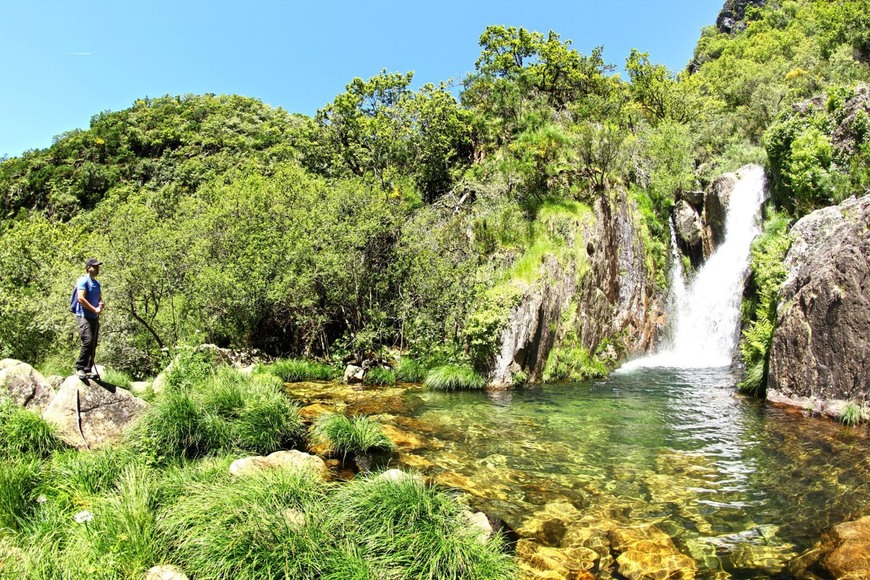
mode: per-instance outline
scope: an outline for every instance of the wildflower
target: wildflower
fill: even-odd
[[[86,510],[83,510],[74,515],[74,519],[77,524],[86,523],[92,521],[94,514]]]
[[[36,499],[36,502],[39,504],[43,504],[47,502],[47,498],[44,494],[40,494]]]

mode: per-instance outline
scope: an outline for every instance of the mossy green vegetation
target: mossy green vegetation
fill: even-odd
[[[332,454],[339,454],[344,456],[370,453],[377,451],[390,451],[395,449],[394,443],[383,433],[379,423],[369,417],[363,416],[348,417],[342,414],[328,413],[319,417],[311,429],[312,440],[318,444],[324,444]]]
[[[429,388],[435,390],[447,391],[464,390],[478,390],[483,388],[486,384],[486,378],[475,371],[471,366],[463,364],[445,364],[432,369],[427,373],[424,384]]]
[[[786,276],[784,260],[792,241],[788,234],[789,220],[784,214],[771,212],[763,225],[763,233],[751,243],[750,278],[748,292],[750,296],[743,304],[743,328],[740,346],[742,357],[746,370],[743,378],[738,385],[742,391],[756,395],[763,395],[767,379],[769,354],[775,323],[779,288]]]

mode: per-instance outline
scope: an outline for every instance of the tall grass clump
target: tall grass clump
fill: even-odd
[[[395,371],[396,379],[401,382],[412,383],[421,383],[425,380],[427,368],[417,359],[403,356],[400,360],[398,365]]]
[[[461,390],[478,390],[483,388],[486,384],[486,379],[482,376],[474,371],[470,366],[465,365],[447,364],[432,369],[427,373],[424,385],[431,389],[448,391]]]
[[[160,399],[140,418],[131,431],[129,444],[156,464],[164,464],[169,461],[183,459],[195,459],[205,455],[212,451],[224,448],[228,441],[227,427],[213,415],[208,413],[187,393],[168,391],[163,393]]]
[[[166,371],[166,391],[188,392],[210,379],[216,370],[216,362],[213,353],[206,351],[183,350],[179,354]]]
[[[375,367],[368,370],[364,375],[363,384],[373,386],[390,386],[396,384],[396,373],[391,369]]]
[[[595,378],[606,376],[608,368],[605,362],[592,354],[582,346],[565,346],[552,349],[548,357],[543,376],[544,382],[559,381],[583,381]]]
[[[75,514],[73,528],[61,558],[63,567],[74,577],[141,577],[147,569],[160,562],[165,553],[157,534],[157,487],[154,473],[146,467],[139,465],[130,465],[123,472],[114,491],[108,495],[97,497],[86,509]]]
[[[841,423],[850,427],[854,427],[860,424],[864,419],[864,415],[861,408],[854,403],[849,402],[844,408],[840,418]]]
[[[42,419],[40,415],[30,410],[15,405],[12,401],[5,399],[0,402],[0,453],[5,456],[16,454],[31,454],[38,457],[44,458],[56,451],[67,449],[68,445],[58,437],[56,428]]]
[[[4,530],[16,532],[20,530],[28,518],[35,510],[38,505],[36,490],[41,481],[41,470],[40,463],[35,457],[11,457],[0,461],[0,536]]]
[[[189,385],[185,392],[167,390],[145,414],[134,429],[131,444],[159,463],[169,459],[194,459],[208,455],[236,450],[265,454],[295,445],[303,435],[302,421],[297,407],[283,390],[283,384],[271,375],[246,376],[230,368],[216,368],[208,375]]]
[[[283,383],[271,381],[268,375],[247,379],[248,389],[245,396],[244,404],[232,426],[233,445],[238,448],[265,455],[281,449],[293,446],[301,440],[304,433],[299,407],[291,401],[283,389]]]
[[[369,563],[375,577],[419,578],[452,580],[465,579],[498,579],[512,577],[514,572],[513,560],[505,553],[502,539],[498,534],[482,542],[480,534],[468,526],[462,506],[447,492],[425,484],[421,479],[410,476],[390,480],[379,476],[359,477],[346,484],[328,499],[327,512],[330,516],[330,532],[334,537],[352,539],[357,547],[357,557]]]
[[[359,416],[351,418],[341,414],[327,413],[318,418],[311,430],[312,438],[315,443],[326,445],[330,453],[346,456],[350,455],[365,454],[375,451],[392,451],[395,447],[391,440],[385,435],[377,422],[365,416]]]
[[[117,446],[89,451],[70,450],[53,454],[46,464],[44,488],[54,496],[67,496],[73,504],[86,503],[89,497],[107,493],[115,488],[127,468],[135,463],[143,462],[143,458],[127,447]]]
[[[337,379],[340,375],[340,370],[333,366],[326,364],[307,360],[297,359],[282,359],[268,365],[263,365],[257,369],[260,372],[269,372],[279,377],[285,382],[326,381]]]
[[[318,523],[323,517],[320,503],[324,492],[324,482],[308,470],[286,470],[279,469],[250,475],[232,481],[228,475],[214,482],[189,485],[184,495],[164,511],[159,523],[160,535],[167,540],[174,562],[186,570],[196,571],[198,577],[251,579],[268,578],[317,578],[323,551],[329,542]]]

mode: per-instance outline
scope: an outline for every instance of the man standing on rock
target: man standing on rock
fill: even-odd
[[[103,263],[93,258],[86,261],[86,268],[87,274],[82,276],[77,280],[75,294],[77,298],[71,308],[77,318],[78,331],[82,342],[80,354],[76,363],[76,374],[80,379],[98,378],[94,362],[94,358],[99,330],[99,316],[105,306],[101,298],[101,292],[100,283],[95,279],[99,274],[99,267]]]

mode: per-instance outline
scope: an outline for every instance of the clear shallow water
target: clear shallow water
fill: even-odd
[[[496,394],[411,391],[402,396],[410,401],[383,418],[427,441],[424,448],[400,454],[400,463],[474,494],[476,507],[505,520],[522,535],[548,546],[567,548],[588,529],[651,524],[671,536],[680,552],[696,559],[699,577],[772,577],[779,573],[788,560],[811,546],[829,526],[870,513],[870,446],[865,429],[849,429],[829,420],[804,417],[800,412],[776,407],[735,394],[734,379],[727,369],[676,369],[652,368],[617,374],[606,380],[584,384],[554,385]]]

